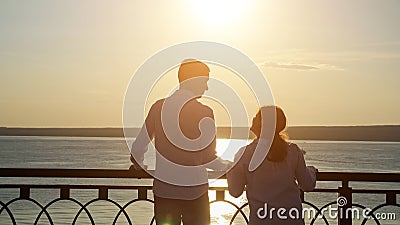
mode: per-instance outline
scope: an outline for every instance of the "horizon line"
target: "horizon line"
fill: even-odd
[[[50,126],[29,126],[25,127],[19,126],[0,126],[0,129],[124,129],[124,127],[105,126],[99,127],[94,126],[92,127],[90,126],[72,127],[64,126],[66,127]],[[293,127],[379,127],[400,126],[400,124],[358,124],[354,125],[297,125],[287,126],[288,128]],[[230,126],[222,125],[224,126],[215,126],[218,128],[233,128]],[[232,127],[235,128],[249,128],[245,126],[235,126],[237,127]],[[131,127],[130,128],[139,129],[142,127]]]

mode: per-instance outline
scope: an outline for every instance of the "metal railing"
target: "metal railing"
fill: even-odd
[[[97,201],[106,201],[115,205],[119,209],[112,224],[115,224],[120,216],[124,216],[129,224],[133,224],[125,208],[138,201],[145,201],[153,203],[152,199],[148,197],[148,193],[153,187],[149,185],[93,185],[71,184],[66,185],[48,184],[27,184],[0,184],[0,191],[6,189],[14,189],[19,190],[19,196],[6,202],[0,201],[1,208],[0,214],[7,213],[12,224],[17,224],[10,205],[21,200],[26,200],[32,202],[40,208],[40,212],[36,217],[34,224],[36,225],[41,217],[45,216],[49,224],[53,225],[54,223],[48,209],[57,202],[63,200],[67,200],[75,203],[81,208],[72,220],[72,224],[75,224],[79,216],[83,211],[88,217],[91,224],[95,224],[94,219],[87,207]],[[337,193],[339,197],[345,197],[348,204],[342,205],[343,211],[356,207],[365,209],[365,206],[358,204],[352,202],[354,193],[371,194],[380,194],[385,195],[385,202],[372,208],[368,215],[372,217],[376,224],[380,224],[380,222],[375,216],[375,212],[385,206],[393,206],[400,207],[397,201],[397,196],[400,192],[400,190],[388,189],[356,189],[349,186],[349,182],[400,182],[400,174],[394,173],[359,173],[337,172],[317,172],[317,181],[337,181],[342,183],[338,188],[318,188],[311,192],[332,193]],[[152,177],[144,171],[122,170],[96,169],[31,169],[9,168],[0,168],[0,177],[5,178],[110,178],[121,178],[152,179]],[[231,219],[230,224],[234,222],[235,218],[239,215],[243,217],[245,222],[248,223],[248,218],[246,214],[243,210],[248,204],[246,203],[239,206],[226,199],[226,193],[227,187],[210,187],[210,191],[215,192],[216,199],[209,203],[224,202],[233,206],[236,210]],[[59,197],[52,200],[45,205],[41,204],[35,199],[31,197],[31,191],[35,189],[54,189],[59,190]],[[123,205],[109,198],[109,190],[137,190],[137,198],[132,199]],[[98,191],[98,197],[91,200],[83,204],[70,195],[71,190],[78,190],[84,190],[90,189]],[[317,213],[309,224],[314,224],[319,215],[326,224],[330,224],[323,214],[324,209],[330,206],[339,204],[335,201],[329,202],[319,208],[313,204],[304,199],[304,194],[302,191],[301,196],[303,203],[315,209]],[[337,221],[339,225],[352,225],[352,217],[338,217]],[[364,218],[361,224],[365,224],[368,218]],[[154,216],[150,223],[155,225]],[[214,172],[209,172],[211,178]],[[219,179],[225,179],[224,176]]]

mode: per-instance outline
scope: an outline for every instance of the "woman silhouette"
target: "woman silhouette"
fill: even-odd
[[[239,197],[245,189],[250,209],[249,225],[262,224],[304,224],[302,213],[302,203],[300,195],[300,188],[304,191],[310,191],[314,189],[316,184],[316,174],[317,170],[313,167],[306,166],[302,150],[296,144],[288,142],[287,136],[285,132],[287,124],[286,117],[282,109],[276,106],[265,106],[261,108],[253,119],[252,127],[250,129],[256,136],[252,143],[240,149],[235,156],[235,165],[227,174],[228,185],[230,194],[235,197]],[[276,115],[276,122],[274,135],[271,146],[265,158],[259,166],[253,171],[249,171],[249,165],[256,148],[264,147],[268,150],[268,140],[264,137],[267,132],[267,123],[274,121],[261,116],[268,117],[265,115]]]

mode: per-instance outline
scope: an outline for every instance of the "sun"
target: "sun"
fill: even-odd
[[[248,0],[193,0],[193,6],[194,10],[198,15],[200,19],[209,25],[225,25],[229,23],[233,23],[238,20],[243,16],[244,12],[248,7],[251,1]]]

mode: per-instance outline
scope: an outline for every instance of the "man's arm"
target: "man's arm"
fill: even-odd
[[[214,129],[215,135],[213,140],[211,144],[205,149],[206,157],[205,156],[206,168],[208,168],[217,171],[226,171],[228,170],[231,163],[230,161],[224,160],[217,156],[216,145],[216,128],[213,111],[209,108],[208,117],[210,118],[214,121],[214,125],[212,129]]]
[[[155,118],[154,116],[155,112],[155,108],[153,104],[146,118],[145,122],[140,131],[133,144],[132,143],[131,154],[130,159],[133,164],[134,169],[141,170],[139,169],[145,168],[144,161],[144,155],[147,151],[148,149],[148,145],[154,137],[155,129]]]

